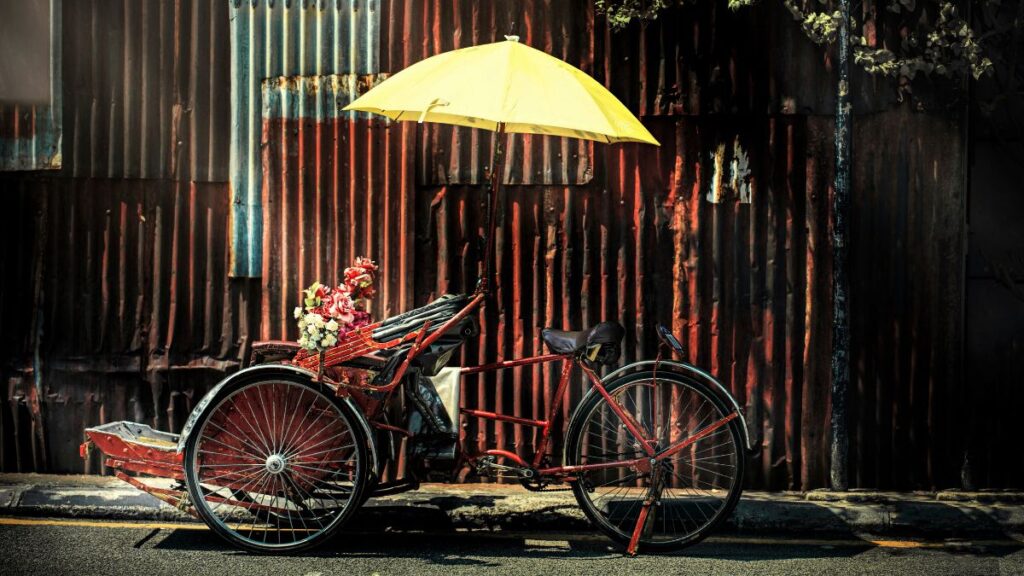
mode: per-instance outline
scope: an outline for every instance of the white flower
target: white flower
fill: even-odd
[[[327,334],[321,341],[321,345],[324,347],[330,347],[336,344],[337,340],[336,336],[332,334]]]
[[[309,324],[307,327],[306,331],[311,335],[317,335],[319,331],[315,324]]]
[[[339,326],[336,320],[332,319],[325,324],[325,328],[330,332],[337,333]]]
[[[298,306],[294,308],[293,314],[295,319],[301,319],[303,314],[303,310],[301,306]]]

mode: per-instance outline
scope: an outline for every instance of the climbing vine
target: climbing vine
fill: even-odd
[[[850,36],[855,62],[872,74],[912,79],[919,74],[951,77],[968,71],[976,79],[991,72],[992,62],[984,55],[974,32],[969,25],[959,14],[953,3],[945,0],[880,0],[887,3],[880,7],[897,21],[898,36],[890,42],[882,41],[876,36],[876,18],[860,23],[854,19]],[[799,25],[805,35],[817,44],[824,45],[835,42],[838,32],[840,13],[832,8],[833,0],[780,0]],[[635,21],[646,22],[656,19],[662,9],[698,0],[596,0],[597,10],[604,14],[612,29],[620,29]],[[759,0],[728,0],[729,9],[737,10],[750,6]],[[861,33],[854,32],[860,27]]]

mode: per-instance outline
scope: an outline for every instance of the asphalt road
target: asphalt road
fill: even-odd
[[[598,574],[605,576],[632,574],[815,574],[971,575],[1024,574],[1024,543],[1011,540],[941,543],[909,540],[883,541],[771,538],[718,537],[675,555],[645,555],[628,559],[602,539],[591,535],[529,535],[478,533],[421,534],[342,534],[331,545],[303,555],[267,557],[235,551],[199,525],[0,518],[0,574],[78,575],[105,574],[130,574],[139,576],[216,574],[249,576],[266,574],[303,576],[395,574],[477,574],[488,571],[504,574]]]

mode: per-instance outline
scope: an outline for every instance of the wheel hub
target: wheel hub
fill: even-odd
[[[272,454],[267,459],[265,465],[268,472],[272,474],[278,474],[285,470],[287,462],[285,458],[279,454]]]

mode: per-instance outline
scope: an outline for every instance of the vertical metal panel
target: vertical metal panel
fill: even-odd
[[[828,187],[828,126],[799,117],[774,117],[757,120],[673,119],[647,123],[663,146],[655,151],[631,144],[602,148],[598,180],[586,187],[513,186],[508,189],[498,247],[501,313],[488,312],[483,343],[468,342],[464,354],[468,362],[543,352],[539,332],[545,325],[577,329],[608,319],[619,320],[627,329],[623,362],[657,355],[654,325],[665,322],[684,338],[689,360],[714,371],[747,408],[761,451],[751,472],[753,485],[787,489],[824,483],[823,446],[811,440],[809,455],[800,429],[825,430],[825,411],[803,399],[820,400],[822,360],[827,368],[828,309],[827,290],[827,257],[816,248],[825,244],[825,203]],[[416,274],[418,300],[443,292],[470,289],[475,276],[475,239],[481,224],[480,191],[473,187],[450,187],[420,192],[417,235],[430,240],[418,244],[417,260],[429,268]],[[551,391],[552,366],[481,378],[480,384],[464,387],[466,405],[491,410],[501,407],[529,418],[542,418],[547,405],[542,393]],[[534,444],[533,432],[515,425],[473,422],[466,433],[481,445],[527,449]],[[725,172],[739,152],[749,160],[749,179],[733,183]],[[577,401],[587,388],[580,379],[570,394]],[[750,187],[749,202],[739,194],[744,183]]]
[[[775,6],[760,3],[737,11],[713,2],[682,4],[664,9],[657,19],[642,27],[634,27],[607,36],[608,49],[617,54],[604,62],[608,67],[608,82],[627,105],[644,116],[654,115],[755,114],[776,113],[830,115],[835,109],[835,77],[831,62],[834,54],[813,43],[798,29],[790,15],[781,13]],[[853,109],[860,113],[882,111],[898,104],[898,92],[887,85],[887,80],[873,77],[856,66],[851,72]],[[874,9],[865,11],[865,19],[885,18],[886,10]]]
[[[379,13],[378,0],[232,0],[229,11],[231,46],[231,151],[230,178],[232,204],[232,274],[236,276],[259,276],[262,268],[261,155],[259,147],[261,135],[261,84],[264,79],[282,76],[342,74],[372,74],[378,72]]]
[[[50,0],[50,67],[49,71],[50,98],[48,104],[22,104],[0,103],[0,171],[45,170],[59,169],[62,164],[61,150],[63,85],[62,78],[61,50],[62,22],[61,0]]]
[[[163,0],[146,2],[64,1],[64,20],[69,24],[63,35],[65,91],[64,110],[65,175],[86,178],[129,178],[191,180],[205,182],[227,180],[229,110],[228,95],[229,46],[227,36],[227,7],[225,1],[191,0]]]
[[[858,485],[906,488],[959,485],[966,443],[975,433],[966,431],[968,398],[984,398],[984,392],[972,377],[962,378],[964,210],[964,145],[957,122],[902,110],[856,120],[854,175],[857,188],[853,196],[851,234],[852,386],[851,480],[856,476]],[[1004,418],[1006,407],[990,405],[992,419]]]
[[[92,1],[62,2],[61,67],[65,151],[62,171],[47,179],[37,174],[3,179],[8,205],[2,216],[4,241],[20,249],[3,253],[0,263],[3,274],[0,322],[3,326],[4,358],[0,365],[7,392],[0,443],[0,469],[70,472],[82,471],[76,448],[82,427],[125,417],[176,430],[204,389],[237,366],[256,329],[259,285],[228,280],[229,212],[227,180],[229,55],[227,3],[201,0],[138,2]],[[85,469],[97,473],[101,464],[94,458]]]
[[[179,429],[192,405],[209,385],[237,366],[253,335],[259,286],[228,280],[228,202],[226,184],[180,183],[164,181],[34,178],[2,181],[9,196],[1,227],[4,243],[23,248],[5,251],[0,259],[3,297],[0,303],[5,360],[0,368],[7,391],[0,442],[5,448],[0,469],[81,472],[77,451],[82,427],[121,418],[137,419],[168,429]],[[87,471],[99,472],[98,460]]]
[[[344,106],[377,81],[375,76],[336,75],[270,79],[263,83],[262,167],[263,173],[263,244],[261,336],[268,339],[297,337],[292,310],[298,303],[299,292],[314,281],[337,283],[341,272],[357,256],[371,256],[382,264],[380,294],[374,301],[373,313],[379,317],[395,314],[411,306],[414,271],[412,244],[416,241],[412,224],[413,181],[412,126],[371,119],[368,115],[339,112]]]

